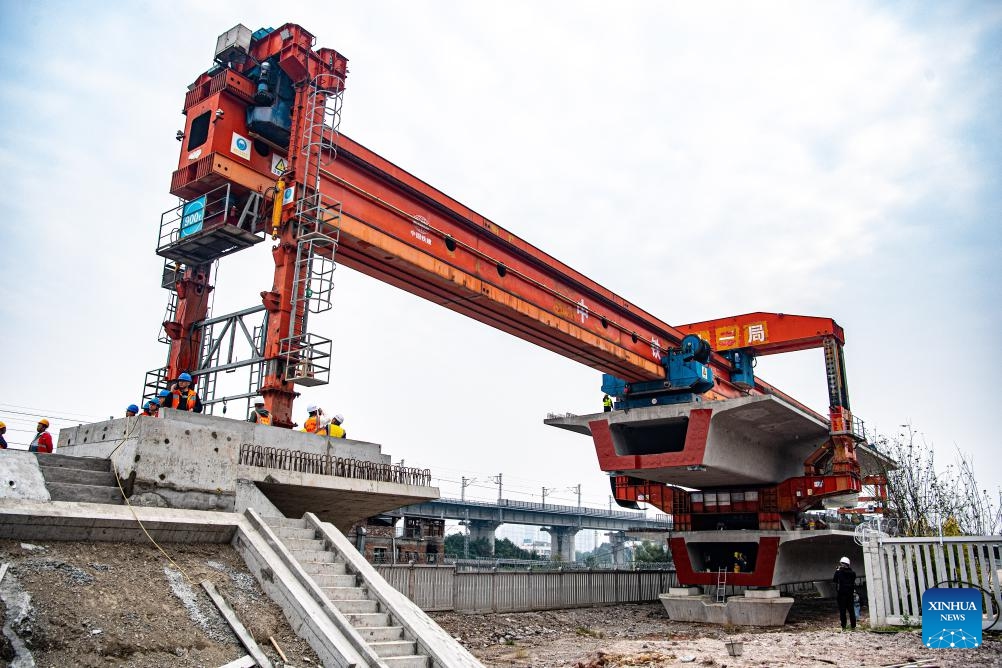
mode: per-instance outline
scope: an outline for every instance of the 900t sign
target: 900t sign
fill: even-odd
[[[179,233],[180,239],[202,230],[205,214],[206,198],[203,194],[203,196],[186,203],[182,208],[181,223]]]

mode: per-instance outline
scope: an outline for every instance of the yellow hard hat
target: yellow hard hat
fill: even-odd
[[[4,422],[0,421],[0,428],[5,428],[6,426]]]
[[[38,424],[43,424],[41,425],[49,426],[50,423],[49,423],[48,419],[43,418],[39,420]]]

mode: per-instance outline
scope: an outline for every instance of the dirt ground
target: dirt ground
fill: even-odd
[[[306,643],[294,634],[277,606],[269,600],[229,545],[165,545],[183,573],[175,568],[151,545],[54,542],[33,545],[0,540],[0,561],[12,565],[0,588],[8,603],[21,590],[31,596],[30,612],[21,615],[16,608],[3,619],[4,606],[0,605],[0,620],[16,628],[32,652],[39,668],[118,666],[140,668],[217,667],[247,654],[198,583],[211,580],[277,667],[283,665],[267,638],[273,636],[294,666],[319,666],[319,660]],[[986,635],[984,647],[976,650],[929,650],[922,647],[919,631],[840,633],[833,602],[807,597],[797,599],[784,629],[753,632],[746,629],[669,621],[659,603],[530,613],[483,614],[435,613],[431,616],[489,667],[615,668],[629,666],[804,666],[899,666],[917,662],[922,667],[1002,666],[1002,638]],[[10,642],[0,636],[0,667],[5,667],[13,656]],[[729,657],[724,641],[743,641],[743,656]]]
[[[206,544],[163,546],[184,573],[169,564],[152,545],[59,542],[26,544],[0,540],[0,561],[12,565],[0,586],[6,599],[11,597],[11,588],[19,585],[31,597],[32,611],[19,619],[4,619],[17,627],[40,668],[118,666],[140,668],[220,666],[247,654],[200,584],[202,580],[210,580],[276,666],[283,665],[268,639],[273,636],[293,666],[319,666],[319,661],[310,647],[293,632],[278,606],[265,595],[236,552],[228,545]],[[0,648],[0,666],[7,666],[12,656],[10,643],[5,637]]]
[[[923,647],[920,632],[876,633],[863,630],[842,634],[834,601],[799,597],[790,614],[786,628],[753,632],[740,628],[669,621],[661,604],[631,605],[546,612],[473,615],[433,612],[434,619],[489,667],[576,668],[614,668],[624,666],[681,666],[712,667],[775,666],[817,667],[844,666],[892,666],[917,662],[926,668],[937,667],[1002,666],[1002,639],[986,635],[984,647],[974,650],[931,650]],[[730,640],[743,641],[743,654],[739,657],[729,656],[724,643]]]

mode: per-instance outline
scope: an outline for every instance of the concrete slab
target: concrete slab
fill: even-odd
[[[142,508],[78,502],[45,502],[7,499],[0,499],[0,538],[24,540],[55,540],[129,542],[141,542],[148,541],[136,518],[158,542],[230,542],[241,517],[236,514],[174,509]]]
[[[602,469],[696,489],[740,485],[771,484],[803,474],[803,462],[828,436],[828,426],[825,421],[775,396],[768,395],[704,402],[697,402],[547,419],[545,424],[592,436]],[[704,425],[708,413],[708,426]]]
[[[310,468],[310,456],[322,455],[364,463],[372,469],[390,465],[390,459],[377,444],[341,439],[327,439],[310,434],[218,417],[166,410],[163,418],[125,418],[60,430],[60,450],[64,455],[109,457],[122,480],[132,479],[133,504],[149,507],[166,507],[226,511],[246,508],[255,498],[251,490],[243,486],[238,504],[237,487],[248,481],[274,506],[274,514],[298,517],[309,511],[343,529],[364,518],[400,507],[439,498],[437,487],[354,477],[300,472]],[[282,455],[263,459],[267,466],[241,464],[241,445],[272,449]]]

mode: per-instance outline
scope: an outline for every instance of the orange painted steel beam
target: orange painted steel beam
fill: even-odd
[[[651,380],[665,377],[658,359],[668,349],[678,345],[687,332],[672,327],[342,134],[336,157],[323,173],[322,192],[342,202],[342,219],[337,262],[596,369],[629,380]],[[716,374],[716,387],[707,395],[710,400],[746,394],[729,381],[730,362],[715,354],[710,363]],[[752,394],[775,394],[806,411],[813,411],[758,379]]]
[[[337,262],[591,367],[631,381],[664,378],[660,357],[689,333],[669,325],[342,134],[337,139],[337,152],[322,171],[321,192],[343,203]],[[250,150],[249,157],[235,154],[230,141],[237,135],[248,136],[244,112],[255,85],[243,74],[251,68],[250,60],[238,72],[230,70],[200,76],[187,95],[185,137],[192,136],[194,119],[213,113],[206,140],[197,148],[183,145],[171,192],[189,199],[207,191],[216,183],[227,181],[244,190],[265,193],[276,178],[269,157]],[[302,147],[307,79],[327,73],[340,89],[347,73],[347,59],[332,49],[313,49],[314,36],[299,25],[287,24],[251,45],[252,54],[258,62],[277,54],[280,67],[298,84],[288,157],[298,197],[304,193]],[[262,297],[271,314],[266,341],[266,356],[270,361],[262,388],[278,424],[289,423],[295,390],[283,377],[276,351],[294,316],[286,306],[291,300],[292,247],[295,242],[293,214],[286,211],[275,254],[276,270],[272,289]],[[808,413],[817,414],[758,378],[747,392],[729,382],[730,362],[716,353],[710,359],[717,385],[704,396],[711,400],[750,394],[775,394]]]
[[[797,351],[820,347],[825,339],[834,338],[840,345],[844,345],[844,330],[830,318],[771,313],[757,312],[743,315],[723,318],[679,326],[678,330],[687,334],[696,334],[710,343],[713,350],[719,352],[735,349],[753,349],[757,355],[765,355]]]

